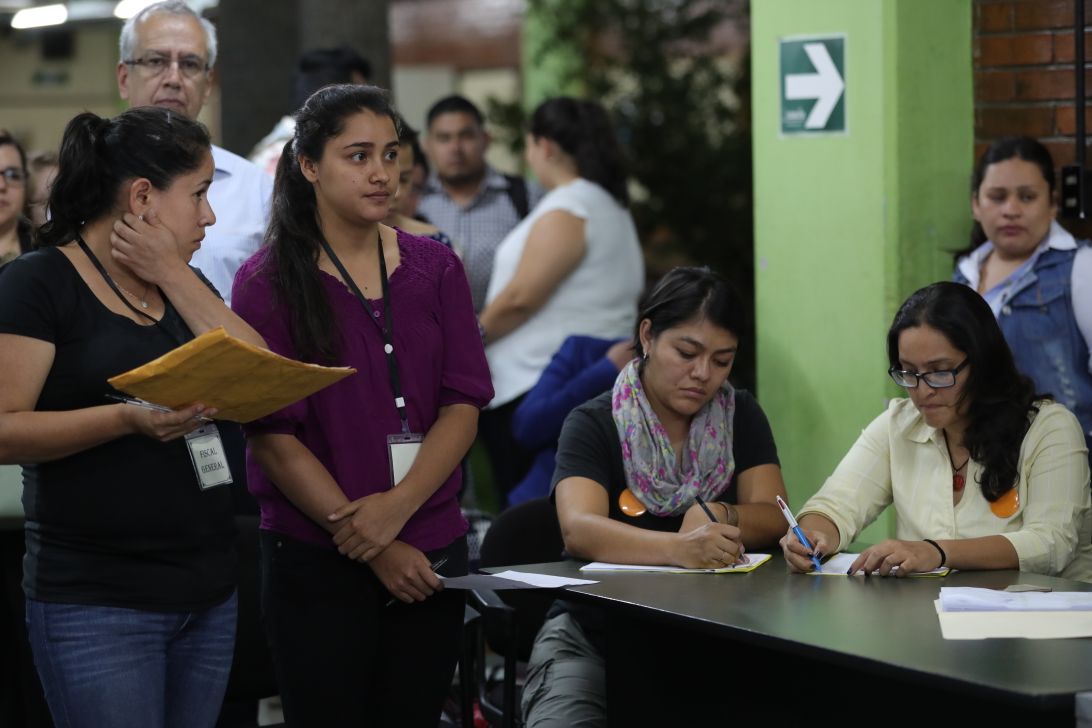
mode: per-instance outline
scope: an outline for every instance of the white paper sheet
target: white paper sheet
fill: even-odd
[[[597,581],[523,572],[510,570],[494,574],[500,578],[515,581],[522,581],[531,587],[548,588],[557,588],[566,586],[595,584]]]
[[[848,570],[859,555],[855,553],[847,553],[843,552],[830,557],[827,561],[822,564],[822,571],[818,572],[814,571],[809,573],[813,575],[830,576],[847,576]],[[937,576],[945,576],[952,571],[946,567],[924,572],[917,572],[911,575],[916,577]],[[873,574],[878,574],[878,572],[873,572]]]
[[[944,612],[967,611],[1020,611],[1027,612],[1092,611],[1092,592],[1011,592],[980,588],[964,587],[942,587],[940,591],[940,601]]]
[[[710,569],[697,568],[690,569],[674,566],[669,566],[621,564],[605,562],[592,562],[580,568],[583,572],[612,571],[665,572],[672,573],[715,573],[748,572],[756,568],[770,559],[770,554],[750,553],[745,555],[745,561],[734,565],[720,568]]]

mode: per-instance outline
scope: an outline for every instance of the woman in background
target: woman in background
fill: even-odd
[[[414,190],[414,171],[417,167],[418,156],[422,154],[419,144],[417,133],[399,117],[399,143],[398,166],[399,173],[397,190],[392,197],[390,211],[385,223],[393,227],[418,236],[429,237],[447,246],[452,247],[451,239],[437,227],[414,217],[416,210],[419,193]]]
[[[502,498],[520,480],[530,466],[530,456],[518,447],[511,435],[510,419],[524,394],[531,389],[567,336],[576,334],[615,339],[632,331],[637,300],[644,285],[643,257],[628,206],[626,173],[620,148],[605,110],[595,102],[560,96],[541,103],[532,115],[526,140],[527,162],[548,193],[499,245],[480,323],[496,395],[482,418],[482,434],[493,465],[494,485]]]
[[[0,130],[0,267],[31,248],[32,236],[31,225],[23,213],[27,203],[28,173],[25,153],[21,145],[6,131]]]
[[[1087,446],[1092,451],[1092,248],[1087,241],[1078,241],[1055,221],[1057,210],[1054,164],[1049,151],[1036,140],[1025,137],[1010,137],[993,142],[977,162],[972,178],[972,211],[976,222],[970,247],[959,254],[954,279],[978,291],[990,306],[1012,351],[1017,368],[1032,379],[1036,388],[1072,410],[1081,425]]]
[[[517,443],[527,452],[533,454],[533,463],[525,476],[508,495],[507,506],[513,506],[531,500],[548,496],[554,469],[558,439],[566,417],[573,408],[600,394],[612,386],[618,374],[635,356],[631,337],[618,340],[583,336],[571,336],[565,340],[534,386],[522,400],[512,417],[512,433]]]
[[[27,190],[26,209],[26,215],[32,226],[36,229],[44,225],[48,218],[47,209],[49,195],[58,167],[57,154],[52,151],[38,150],[29,154],[27,160],[27,167],[29,175]]]

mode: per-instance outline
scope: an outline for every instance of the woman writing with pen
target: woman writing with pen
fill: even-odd
[[[381,89],[343,84],[316,91],[297,113],[295,135],[280,158],[274,187],[273,215],[265,247],[240,268],[233,289],[233,307],[268,339],[271,350],[294,358],[353,366],[358,373],[248,427],[249,485],[261,508],[262,607],[287,722],[294,726],[436,726],[458,660],[465,602],[461,591],[444,592],[436,572],[451,576],[467,573],[467,523],[460,512],[461,461],[475,436],[478,412],[493,394],[466,276],[456,255],[440,243],[384,226],[398,181],[399,141],[395,114]]]
[[[578,558],[608,562],[714,568],[734,564],[744,556],[745,549],[771,546],[783,530],[783,520],[774,500],[785,492],[773,437],[763,412],[749,392],[735,389],[727,381],[739,345],[740,305],[725,279],[707,269],[677,268],[666,275],[644,300],[639,312],[635,339],[636,359],[625,366],[611,389],[574,410],[567,418],[558,445],[553,495],[567,552]],[[604,725],[606,720],[602,614],[593,608],[558,601],[537,637],[523,694],[523,712],[528,726],[563,725]]]
[[[23,567],[29,637],[45,695],[57,726],[212,726],[216,722],[232,659],[236,617],[234,535],[231,493],[221,477],[211,481],[192,461],[189,435],[218,439],[219,432],[198,420],[216,413],[197,404],[173,413],[111,402],[107,379],[158,357],[211,328],[223,326],[233,335],[263,347],[263,339],[222,303],[206,279],[187,263],[215,218],[205,195],[214,175],[209,137],[204,127],[168,110],[143,106],[109,120],[84,112],[67,124],[49,204],[50,219],[39,231],[38,249],[6,265],[0,279],[0,463],[23,463],[27,553]]]
[[[1030,380],[1018,372],[1011,353],[988,304],[973,289],[956,283],[935,283],[912,294],[898,310],[886,339],[892,380],[908,390],[909,397],[893,399],[888,408],[867,427],[827,481],[802,507],[798,524],[813,548],[810,552],[790,529],[780,541],[791,569],[805,572],[814,568],[812,556],[829,555],[845,549],[886,506],[894,504],[897,514],[897,537],[865,549],[851,565],[850,573],[904,576],[941,567],[960,569],[1015,569],[1088,581],[1092,580],[1092,520],[1087,453],[1081,429],[1074,415],[1044,394],[1036,394]]]

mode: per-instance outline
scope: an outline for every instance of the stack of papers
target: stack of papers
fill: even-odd
[[[935,602],[943,638],[950,639],[1017,638],[1050,639],[1092,637],[1092,592],[1010,592],[968,587],[945,588]]]
[[[982,588],[960,587],[942,587],[940,591],[940,600],[942,609],[947,612],[958,611],[1092,611],[1092,592],[1051,592],[1047,593],[1031,592],[1015,593]]]
[[[745,573],[753,570],[771,558],[769,554],[752,553],[745,555],[743,562],[734,565],[718,568],[698,568],[690,569],[673,566],[639,565],[610,563],[604,562],[593,562],[581,567],[581,571],[593,572],[602,571],[630,571],[680,573]]]
[[[828,576],[847,576],[849,568],[860,554],[848,553],[840,553],[831,557],[821,565],[823,570],[808,572],[813,575]],[[946,566],[926,572],[916,572],[909,575],[913,577],[941,577],[946,576],[953,571]],[[878,575],[878,571],[874,571],[873,575]]]

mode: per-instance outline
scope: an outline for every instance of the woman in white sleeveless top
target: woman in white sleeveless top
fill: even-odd
[[[627,208],[629,201],[621,152],[605,110],[595,102],[560,96],[543,102],[532,115],[527,138],[527,162],[548,193],[498,247],[485,307],[480,320],[496,396],[483,416],[481,431],[494,463],[494,481],[502,494],[513,486],[528,464],[510,439],[509,419],[521,397],[531,389],[564,339],[575,334],[609,338],[625,337],[634,327],[637,301],[644,284],[643,260],[635,226]]]

